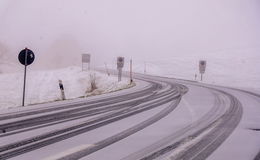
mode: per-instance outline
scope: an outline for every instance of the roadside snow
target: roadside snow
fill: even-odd
[[[104,74],[98,72],[90,71],[81,71],[81,67],[68,67],[68,68],[56,70],[46,71],[32,71],[28,70],[27,78],[26,95],[25,103],[26,105],[42,103],[46,102],[57,101],[61,99],[61,95],[58,83],[58,80],[62,80],[64,87],[66,99],[72,99],[81,97],[94,95],[107,93],[131,87],[128,80],[124,80],[118,83],[116,77],[108,76]],[[22,99],[23,77],[23,73],[13,73],[11,74],[0,74],[0,109],[4,109],[16,107],[21,106]],[[91,75],[95,80],[97,89],[91,92],[91,87],[90,83],[91,79]]]
[[[260,72],[259,68],[260,64],[260,53],[259,55],[260,48],[255,49],[247,49],[227,50],[212,52],[205,54],[201,53],[187,54],[174,54],[166,59],[164,58],[160,58],[153,60],[140,61],[133,59],[133,71],[138,73],[142,73],[146,72],[146,74],[153,75],[176,78],[184,79],[189,80],[195,80],[195,74],[197,74],[197,81],[200,81],[199,66],[199,60],[206,60],[207,64],[206,71],[203,77],[203,83],[213,84],[238,88],[249,90],[255,90],[260,92]],[[115,66],[110,64],[108,68],[112,68]],[[127,59],[126,61],[126,66],[129,66]],[[124,69],[126,70],[129,68],[127,67]]]

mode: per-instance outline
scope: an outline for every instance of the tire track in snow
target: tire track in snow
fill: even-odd
[[[143,103],[141,107],[139,106],[112,113],[113,115],[109,114],[102,117],[93,121],[89,121],[85,124],[81,124],[76,126],[72,126],[69,128],[65,128],[64,130],[60,130],[55,132],[45,134],[18,142],[4,146],[0,146],[0,157],[4,159],[19,155],[36,149],[68,138],[84,133],[88,131],[108,124],[121,119],[137,114],[169,102],[180,96],[180,90],[176,91],[174,90],[180,89],[175,86],[173,86],[168,89],[168,91],[157,94],[157,92],[154,92],[155,95],[151,98],[145,104],[143,100],[140,102]],[[164,88],[159,86],[161,85],[157,85],[156,89],[160,90]]]
[[[197,124],[195,122],[193,128],[189,127],[184,129],[170,136],[165,138],[151,146],[141,151],[128,156],[122,160],[130,160],[139,159],[146,160],[157,159],[161,159],[160,157],[171,152],[171,151],[176,149],[189,141],[202,134],[207,130],[211,128],[212,131],[208,134],[203,137],[199,142],[193,145],[194,147],[190,146],[187,150],[179,153],[178,156],[170,157],[171,160],[176,159],[196,159],[200,160],[201,159],[205,159],[221,145],[224,141],[234,130],[241,120],[243,111],[240,103],[235,97],[228,93],[218,89],[197,85],[195,86],[203,87],[215,92],[220,96],[224,96],[229,99],[231,103],[227,111],[219,114],[213,110],[210,111],[211,112],[213,111],[213,114],[206,114],[206,116],[200,119]],[[181,136],[186,135],[184,134],[191,130],[195,130],[197,132],[190,134],[174,143],[169,144],[169,142],[177,138],[177,133]],[[220,102],[216,102],[215,108],[221,109],[222,105],[224,105],[225,101]],[[213,120],[210,116],[214,115]],[[214,139],[215,135],[219,138]],[[203,123],[205,120],[207,123]],[[201,126],[199,125],[204,124]]]

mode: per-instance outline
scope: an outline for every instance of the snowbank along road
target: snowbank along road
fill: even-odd
[[[62,160],[85,159],[114,159],[133,160],[140,159],[144,160],[157,159],[192,159],[196,160],[207,159],[232,159],[233,154],[232,151],[239,151],[237,159],[257,159],[257,154],[260,149],[260,140],[253,139],[246,144],[241,144],[240,135],[257,135],[257,128],[245,128],[247,121],[252,120],[247,115],[242,119],[243,113],[248,114],[250,108],[245,109],[245,106],[250,98],[254,99],[254,104],[260,104],[259,95],[249,92],[227,88],[167,78],[136,74],[135,76],[138,80],[138,87],[110,94],[74,101],[69,101],[65,103],[54,103],[45,105],[41,108],[37,107],[30,109],[25,108],[21,110],[0,115],[0,159],[58,159]],[[240,98],[246,99],[240,102]],[[259,113],[259,109],[253,112]],[[241,147],[236,146],[238,143]]]

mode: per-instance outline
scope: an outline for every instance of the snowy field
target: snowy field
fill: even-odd
[[[260,52],[260,48],[255,48],[253,49],[229,50],[220,51],[204,54],[193,54],[173,55],[166,59],[161,58],[156,60],[139,61],[133,60],[133,71],[136,72],[143,73],[146,69],[146,74],[163,76],[168,77],[184,79],[189,80],[195,80],[195,74],[197,74],[197,81],[201,80],[200,79],[199,68],[199,60],[206,60],[207,64],[206,71],[203,77],[203,82],[206,83],[227,86],[249,90],[257,92],[260,92],[260,71],[258,67],[260,63],[260,54],[256,54]],[[113,69],[113,64],[109,66]]]
[[[244,89],[260,93],[260,71],[257,67],[260,63],[260,55],[255,53],[260,49],[256,48],[255,49],[237,50],[227,50],[209,54],[206,57],[205,54],[189,55],[175,55],[166,59],[159,59],[155,61],[150,60],[144,61],[140,61],[133,59],[133,72],[144,73],[145,70],[147,74],[169,77],[178,78],[189,80],[195,80],[195,74],[198,74],[197,81],[199,81],[199,75],[198,62],[202,59],[207,61],[207,67],[203,82],[206,83],[234,87]],[[47,71],[33,71],[34,69],[28,69],[28,74],[26,104],[33,104],[60,100],[60,91],[58,85],[58,80],[61,79],[64,83],[66,98],[71,99],[93,94],[106,93],[127,87],[128,81],[127,79],[120,83],[117,83],[117,78],[113,77],[109,77],[103,74],[91,72],[81,72],[80,67],[69,67],[64,69]],[[20,106],[22,99],[23,69],[21,65],[9,63],[0,63],[0,108],[7,108]],[[98,89],[92,93],[89,93],[90,89],[90,75],[95,75],[96,77]],[[129,60],[126,56],[125,72],[129,70]],[[108,67],[115,70],[115,63],[111,62]],[[104,66],[99,67],[104,68]],[[14,72],[19,72],[19,74]]]
[[[28,68],[27,80],[26,93],[25,104],[28,105],[49,102],[57,101],[61,100],[61,95],[59,87],[58,80],[62,80],[64,87],[66,99],[73,99],[81,97],[107,93],[119,90],[130,87],[128,79],[124,79],[120,82],[117,82],[117,77],[108,76],[102,73],[91,71],[82,71],[80,67],[70,67],[62,69],[45,71],[32,71]],[[19,73],[10,73],[0,74],[0,109],[11,108],[21,106],[22,99],[23,77],[23,72]],[[91,92],[91,77],[94,78],[96,85],[97,89]],[[6,66],[1,68],[3,68],[12,70],[10,65],[3,65]]]

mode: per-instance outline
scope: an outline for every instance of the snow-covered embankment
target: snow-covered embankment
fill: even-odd
[[[61,99],[60,91],[58,83],[58,80],[62,80],[64,85],[65,95],[67,99],[72,99],[81,97],[107,93],[131,87],[129,84],[129,80],[124,80],[120,82],[117,82],[117,78],[112,76],[108,76],[102,73],[91,71],[81,71],[81,67],[68,67],[68,68],[56,70],[48,71],[37,71],[29,72],[27,76],[26,96],[25,103],[26,105],[57,101]],[[23,77],[23,73],[13,73],[9,74],[0,74],[0,109],[12,108],[21,106],[22,99]],[[97,89],[92,90],[91,83],[94,79]]]

